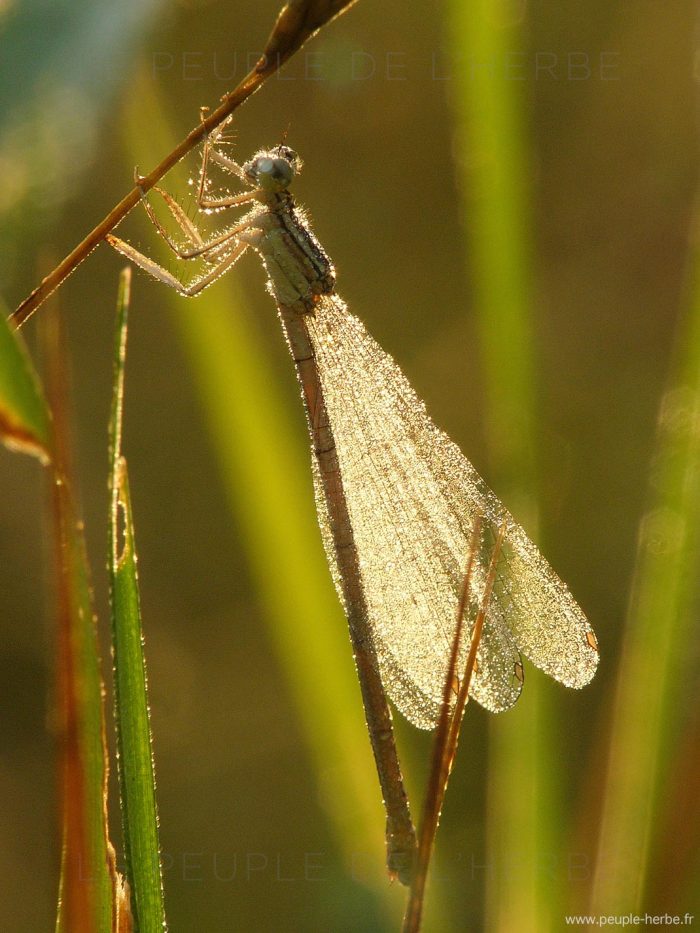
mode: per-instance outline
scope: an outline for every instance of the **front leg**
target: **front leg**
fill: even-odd
[[[208,169],[210,161],[214,162],[225,170],[234,175],[244,183],[248,183],[241,166],[234,160],[220,152],[214,146],[222,134],[223,126],[205,137],[198,189],[197,200],[198,207],[202,210],[217,210],[239,205],[257,199],[259,192],[255,191],[244,194],[214,198],[209,197],[207,191],[207,183],[209,179]]]
[[[231,251],[218,261],[209,271],[187,284],[184,283],[173,274],[126,242],[109,233],[105,239],[115,249],[154,278],[175,290],[184,297],[195,297],[232,267],[244,253],[249,244],[242,240],[235,242]]]
[[[141,200],[147,215],[161,237],[175,255],[179,258],[185,260],[200,258],[207,260],[206,254],[212,251],[216,253],[219,247],[248,227],[248,222],[243,222],[214,237],[210,241],[205,241],[196,225],[192,222],[178,202],[164,189],[154,186],[154,190],[162,197],[178,225],[192,245],[190,248],[185,248],[174,241],[157,216],[145,192],[140,189],[138,173],[135,178],[137,186],[141,191]],[[239,197],[236,203],[245,204],[255,199],[255,193],[250,193]]]

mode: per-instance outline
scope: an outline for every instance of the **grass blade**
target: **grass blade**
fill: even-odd
[[[33,454],[43,460],[48,460],[50,429],[50,415],[37,377],[22,339],[10,326],[5,314],[0,307],[0,436],[7,446]]]
[[[70,482],[67,412],[68,400],[65,349],[62,344],[56,311],[53,306],[46,315],[43,335],[46,349],[49,395],[54,416],[51,448],[58,629],[56,696],[58,745],[60,769],[60,805],[62,821],[62,857],[57,926],[58,933],[110,933],[112,926],[113,885],[115,877],[113,850],[109,842],[106,812],[108,763],[105,736],[103,687],[85,545]]]
[[[654,845],[665,809],[664,790],[673,786],[674,754],[678,748],[686,759],[697,760],[697,749],[683,753],[684,735],[698,726],[692,719],[697,702],[697,674],[690,646],[697,634],[697,574],[700,546],[700,254],[697,237],[700,215],[696,212],[696,227],[690,259],[685,310],[679,325],[675,355],[658,417],[656,451],[652,468],[649,510],[641,522],[633,587],[628,612],[610,738],[610,751],[591,909],[607,913],[644,908],[654,852],[658,852],[661,871],[666,860],[666,850]],[[685,820],[684,833],[693,833],[692,821]],[[684,773],[679,786],[684,786],[693,770]],[[685,910],[690,902],[678,903],[678,910]],[[665,892],[664,909],[672,909]],[[682,847],[681,839],[674,839],[674,846]],[[690,846],[697,848],[697,837]]]
[[[134,535],[126,461],[121,454],[122,416],[130,279],[130,270],[126,268],[121,275],[117,308],[113,395],[110,429],[110,487],[109,560],[116,727],[117,732],[120,798],[123,822],[126,869],[135,927],[141,933],[159,933],[166,929],[155,788],[155,777],[149,717],[146,666],[140,613]]]
[[[484,373],[487,403],[485,420],[492,464],[493,486],[536,540],[537,524],[535,445],[535,368],[532,329],[532,284],[528,161],[523,83],[512,79],[504,65],[518,51],[522,34],[517,21],[504,19],[516,9],[492,0],[480,0],[467,4],[451,0],[448,21],[452,51],[457,147],[465,162],[458,167],[470,233],[466,260],[474,285],[476,318]],[[538,853],[555,851],[552,840],[559,819],[548,789],[553,770],[543,738],[546,713],[536,677],[530,680],[516,709],[492,722],[489,762],[488,863],[499,867],[488,876],[486,899],[487,926],[492,931],[547,927],[547,916],[557,914],[551,891],[543,891],[543,873],[537,871]],[[513,850],[513,829],[517,825],[517,857]],[[518,872],[507,870],[516,857]]]

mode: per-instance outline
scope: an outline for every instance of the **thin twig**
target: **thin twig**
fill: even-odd
[[[63,260],[17,308],[10,317],[14,327],[20,327],[44,301],[75,269],[139,202],[144,191],[148,191],[175,165],[238,108],[246,100],[323,26],[354,4],[357,0],[291,0],[281,10],[261,58],[234,90],[223,96],[221,104],[200,122],[150,173],[139,179],[139,186],[133,188],[107,215]]]
[[[497,535],[490,561],[486,583],[481,605],[476,617],[470,650],[465,668],[465,672],[454,709],[447,748],[449,756],[447,760],[447,775],[449,775],[456,753],[463,714],[468,698],[469,690],[476,663],[476,656],[495,580],[497,563],[501,550],[507,526],[502,522]],[[441,791],[443,799],[446,786],[446,782]],[[443,804],[440,800],[440,809]]]
[[[418,835],[418,850],[403,927],[403,933],[418,933],[422,918],[428,870],[447,785],[456,753],[463,714],[468,697],[479,645],[495,579],[497,563],[505,532],[505,525],[501,524],[491,557],[483,595],[475,620],[464,674],[453,710],[450,701],[454,682],[465,613],[467,609],[473,566],[481,531],[481,521],[477,518],[472,534],[460,602],[456,629],[446,678],[439,724],[436,734],[430,775]]]

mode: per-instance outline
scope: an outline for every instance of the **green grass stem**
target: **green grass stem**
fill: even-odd
[[[451,51],[458,179],[468,231],[465,262],[470,274],[486,395],[485,420],[492,466],[491,485],[535,538],[538,524],[536,460],[536,391],[532,301],[533,285],[527,122],[527,106],[522,83],[512,79],[505,65],[522,44],[521,23],[502,21],[509,8],[495,0],[479,0],[468,4],[452,0],[447,18]],[[547,930],[553,892],[542,889],[542,873],[537,870],[542,852],[551,852],[558,818],[550,787],[551,762],[546,742],[548,712],[535,678],[527,684],[517,708],[492,722],[488,789],[487,860],[492,869],[487,875],[486,914],[489,931]]]
[[[654,868],[651,854],[658,851],[659,820],[664,816],[666,779],[673,775],[674,756],[688,730],[697,728],[691,717],[697,703],[698,678],[689,645],[697,642],[697,590],[700,549],[700,251],[697,245],[700,221],[696,220],[684,307],[678,329],[675,353],[658,416],[656,449],[652,464],[648,509],[640,524],[635,572],[618,673],[610,737],[610,749],[591,910],[609,913],[658,909],[659,903],[647,904],[649,880]],[[682,829],[692,833],[690,814]],[[694,779],[697,775],[685,774],[681,781]],[[673,856],[661,850],[662,859]]]
[[[110,424],[110,480],[109,561],[114,677],[114,704],[118,751],[118,767],[127,879],[130,889],[134,929],[140,933],[162,933],[166,928],[157,816],[155,778],[148,700],[147,677],[136,565],[137,559],[126,461],[121,452],[122,418],[127,328],[131,271],[126,268],[120,278],[114,363],[113,397]]]

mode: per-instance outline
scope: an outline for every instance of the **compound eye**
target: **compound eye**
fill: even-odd
[[[286,158],[277,158],[272,161],[270,173],[276,182],[285,187],[290,184],[294,176],[294,168]]]
[[[272,159],[265,157],[259,157],[253,161],[251,170],[253,174],[256,174],[262,176],[272,175],[274,171],[274,164]]]

